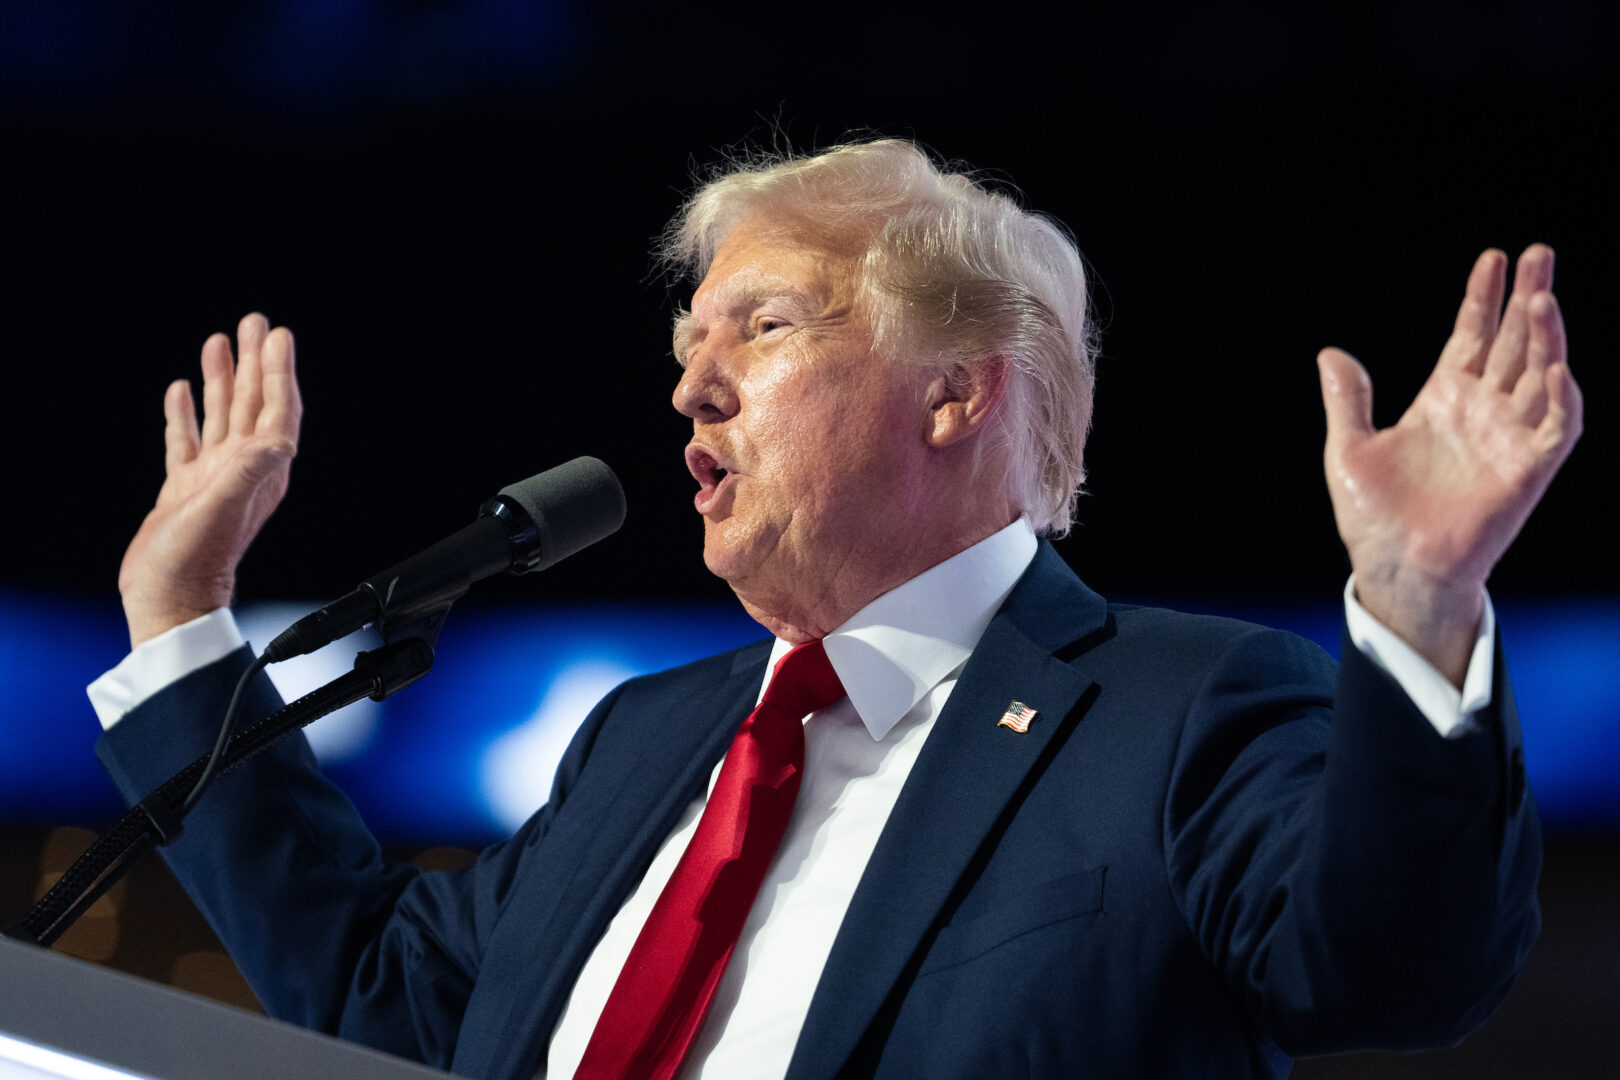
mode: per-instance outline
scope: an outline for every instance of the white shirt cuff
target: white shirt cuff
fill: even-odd
[[[222,658],[243,645],[244,640],[229,608],[220,608],[167,631],[138,645],[115,667],[88,685],[87,693],[103,728],[108,729],[147,699],[179,679]]]
[[[1354,594],[1355,579],[1352,573],[1344,592],[1347,631],[1354,645],[1378,667],[1393,678],[1443,738],[1457,738],[1480,730],[1474,715],[1492,703],[1495,620],[1494,609],[1487,592],[1484,598],[1484,613],[1462,687],[1460,691],[1428,661],[1362,607]]]

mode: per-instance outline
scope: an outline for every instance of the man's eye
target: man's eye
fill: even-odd
[[[767,333],[786,325],[784,321],[772,318],[761,318],[758,324],[759,332],[763,334]]]

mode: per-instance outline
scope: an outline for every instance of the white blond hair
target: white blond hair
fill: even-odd
[[[1012,196],[989,188],[965,172],[942,168],[910,140],[886,139],[841,145],[815,155],[759,154],[722,163],[693,195],[666,229],[659,252],[666,263],[701,280],[726,237],[746,215],[755,211],[805,217],[833,228],[857,228],[867,239],[858,286],[874,316],[874,342],[880,353],[949,373],[1006,363],[1007,388],[990,436],[1005,466],[1003,492],[1040,532],[1061,536],[1069,530],[1085,475],[1083,453],[1093,407],[1095,344],[1082,257],[1061,223],[1020,207]]]

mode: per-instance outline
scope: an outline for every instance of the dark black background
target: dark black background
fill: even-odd
[[[667,335],[669,312],[690,290],[658,279],[646,251],[701,165],[742,139],[825,147],[850,132],[907,136],[1021,187],[1030,205],[1067,221],[1093,268],[1103,335],[1089,493],[1063,552],[1092,585],[1115,597],[1335,596],[1346,570],[1320,476],[1321,416],[1313,356],[1325,344],[1347,347],[1372,369],[1380,423],[1392,422],[1434,362],[1479,249],[1553,243],[1575,372],[1585,391],[1589,432],[1492,583],[1497,594],[1620,594],[1613,504],[1620,264],[1612,146],[1620,129],[1614,16],[1595,1],[1266,6],[1233,2],[1069,6],[724,5],[280,0],[158,4],[13,2],[0,9],[0,325],[8,518],[0,588],[94,598],[114,607],[117,560],[162,480],[161,395],[170,378],[194,374],[201,340],[256,308],[297,330],[307,418],[291,494],[242,568],[240,596],[324,598],[458,526],[495,488],[581,453],[598,453],[624,478],[631,510],[624,532],[542,577],[489,582],[478,601],[726,598],[702,567]],[[1613,836],[1554,837],[1542,890],[1548,930],[1508,1008],[1462,1050],[1446,1055],[1353,1057],[1303,1064],[1309,1077],[1609,1076],[1613,1067],[1616,850]],[[185,935],[141,933],[111,962],[168,979],[153,957]],[[13,858],[6,911],[24,903],[35,861]]]
[[[1611,26],[1596,4],[1426,5],[1394,11],[1278,14],[1252,5],[1212,4],[1038,16],[1013,10],[814,11],[620,2],[535,8],[526,22],[497,5],[390,4],[351,18],[308,5],[179,6],[154,17],[103,5],[93,26],[35,10],[0,25],[4,213],[3,351],[9,393],[6,584],[111,596],[119,555],[161,481],[161,394],[171,377],[193,374],[202,338],[255,308],[296,329],[308,416],[290,497],[243,568],[241,596],[326,596],[460,524],[494,488],[580,453],[598,453],[622,474],[632,509],[623,533],[543,580],[492,585],[484,599],[724,597],[699,563],[700,532],[681,455],[687,424],[670,409],[669,311],[691,288],[659,279],[646,251],[701,165],[741,139],[822,147],[853,131],[904,135],[1019,185],[1031,205],[1066,221],[1093,267],[1103,339],[1089,489],[1064,552],[1096,588],[1115,595],[1332,594],[1345,570],[1320,476],[1321,415],[1313,357],[1323,344],[1346,346],[1372,369],[1380,423],[1392,422],[1435,360],[1476,252],[1546,239],[1559,251],[1559,288],[1591,430],[1493,583],[1500,592],[1614,592],[1612,489],[1617,225],[1609,153],[1618,127]]]

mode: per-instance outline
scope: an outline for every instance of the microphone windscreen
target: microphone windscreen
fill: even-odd
[[[583,456],[501,489],[499,495],[511,500],[529,514],[538,529],[540,540],[540,560],[529,570],[542,570],[617,531],[625,520],[626,502],[620,482],[610,468],[598,458]]]

